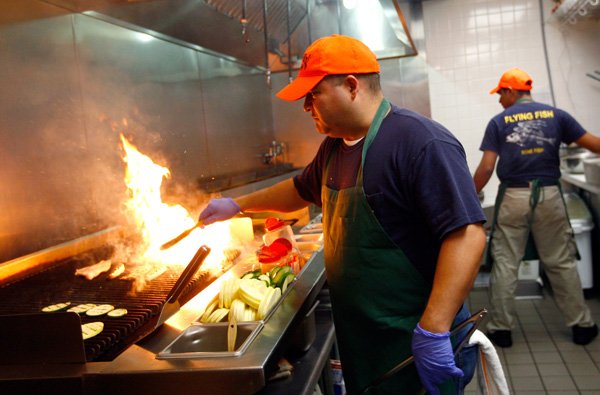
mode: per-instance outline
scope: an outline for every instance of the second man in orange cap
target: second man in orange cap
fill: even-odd
[[[517,67],[504,72],[497,86],[489,92],[499,94],[499,102],[505,110],[493,118],[488,124],[480,149],[484,153],[474,176],[477,191],[481,190],[487,183],[492,175],[498,158],[497,174],[500,181],[488,251],[493,264],[490,279],[490,319],[488,323],[488,337],[499,347],[512,347],[512,329],[515,325],[515,308],[514,295],[517,284],[519,266],[522,260],[539,258],[550,281],[556,303],[565,318],[567,326],[571,327],[573,342],[580,345],[589,344],[597,335],[598,329],[585,302],[576,264],[576,246],[560,187],[559,149],[561,143],[569,144],[576,143],[595,152],[600,152],[600,138],[588,133],[571,115],[560,109],[533,101],[531,93],[533,81],[529,74]],[[535,248],[527,248],[530,233],[534,240]]]

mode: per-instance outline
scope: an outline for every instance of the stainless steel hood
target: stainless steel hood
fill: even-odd
[[[45,0],[45,2],[179,44],[227,56],[245,64],[273,71],[284,71],[299,68],[301,55],[309,44],[317,38],[336,33],[346,34],[364,40],[381,59],[417,55],[416,50],[409,33],[398,0],[144,0]]]

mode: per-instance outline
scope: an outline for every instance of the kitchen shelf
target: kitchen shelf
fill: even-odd
[[[600,17],[600,0],[564,0],[560,6],[554,11],[551,18],[557,21],[562,25],[570,24],[571,25],[575,24],[579,21],[587,19],[598,18]]]

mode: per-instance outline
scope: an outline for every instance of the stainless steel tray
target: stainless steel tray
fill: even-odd
[[[227,352],[227,336],[228,322],[210,323],[201,323],[198,316],[191,319],[191,325],[187,328],[163,350],[156,354],[156,359],[198,359],[210,357],[232,357],[241,356],[255,339],[264,326],[270,321],[273,315],[282,309],[283,305],[296,300],[297,295],[304,293],[307,280],[310,284],[315,270],[322,271],[322,262],[318,267],[314,267],[313,259],[323,248],[321,241],[301,243],[301,253],[310,254],[310,258],[296,277],[288,286],[279,299],[262,320],[238,322],[236,346],[233,352]],[[282,314],[288,314],[290,310],[288,306]],[[278,324],[279,320],[275,319],[274,325]],[[296,289],[301,282],[300,290]],[[301,306],[294,306],[293,310],[298,308]],[[310,277],[305,281],[304,276]],[[291,297],[292,301],[288,301]]]
[[[227,351],[227,338],[228,322],[208,324],[194,323],[189,327],[162,351],[156,355],[156,359],[188,359],[212,357],[235,357],[243,354],[264,326],[263,321],[255,321],[251,322],[242,322],[237,324],[237,337],[234,351]]]

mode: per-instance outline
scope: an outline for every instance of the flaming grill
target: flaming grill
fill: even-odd
[[[133,387],[134,392],[192,394],[198,392],[216,394],[254,394],[266,388],[269,376],[276,370],[277,360],[288,351],[297,328],[304,329],[303,318],[314,303],[325,281],[322,252],[312,255],[293,287],[244,353],[236,357],[203,358],[180,360],[160,360],[155,357],[181,334],[201,314],[195,307],[178,309],[165,325],[161,325],[166,312],[172,312],[173,299],[181,306],[189,300],[188,307],[211,293],[203,295],[219,274],[208,268],[193,268],[192,262],[185,267],[171,266],[160,276],[147,282],[143,290],[132,293],[132,281],[108,280],[105,273],[91,281],[74,275],[76,269],[110,257],[113,250],[102,242],[108,234],[102,233],[90,238],[59,246],[31,259],[25,258],[0,266],[0,308],[0,384],[0,393],[23,394],[48,392],[82,394],[130,393]],[[319,370],[328,362],[329,350],[333,341],[333,325],[328,312],[322,311],[317,326],[316,342],[319,352],[311,350],[306,354],[308,359],[296,366],[294,383],[305,389],[314,388]],[[81,322],[104,321],[103,333],[82,342],[77,315],[70,313],[42,313],[41,309],[48,305],[68,301],[73,305],[81,303],[110,304],[128,309],[128,314],[118,318],[80,316]],[[239,276],[245,265],[242,261],[225,270]],[[16,272],[14,266],[22,268],[35,266],[35,274],[27,270]],[[62,258],[47,259],[62,254]],[[72,347],[74,342],[82,348]],[[20,333],[24,328],[29,334]]]
[[[121,317],[109,317],[105,315],[98,317],[89,317],[84,314],[80,315],[81,323],[100,321],[104,322],[104,329],[100,334],[84,341],[85,357],[87,361],[110,361],[132,344],[143,338],[154,330],[162,310],[179,278],[184,278],[182,266],[168,266],[165,272],[146,283],[142,290],[134,291],[134,280],[116,279],[109,280],[107,272],[91,280],[75,275],[75,269],[89,265],[90,259],[97,261],[108,258],[111,252],[109,248],[102,248],[93,252],[60,261],[42,272],[0,287],[0,315],[29,314],[41,313],[42,307],[63,302],[70,302],[72,306],[85,303],[110,304],[118,308],[126,308],[128,313]],[[181,305],[188,301],[213,281],[216,277],[207,271],[200,271],[192,274],[186,284],[182,284],[183,288],[178,300]],[[194,271],[198,267],[192,268],[193,260],[188,267]]]

